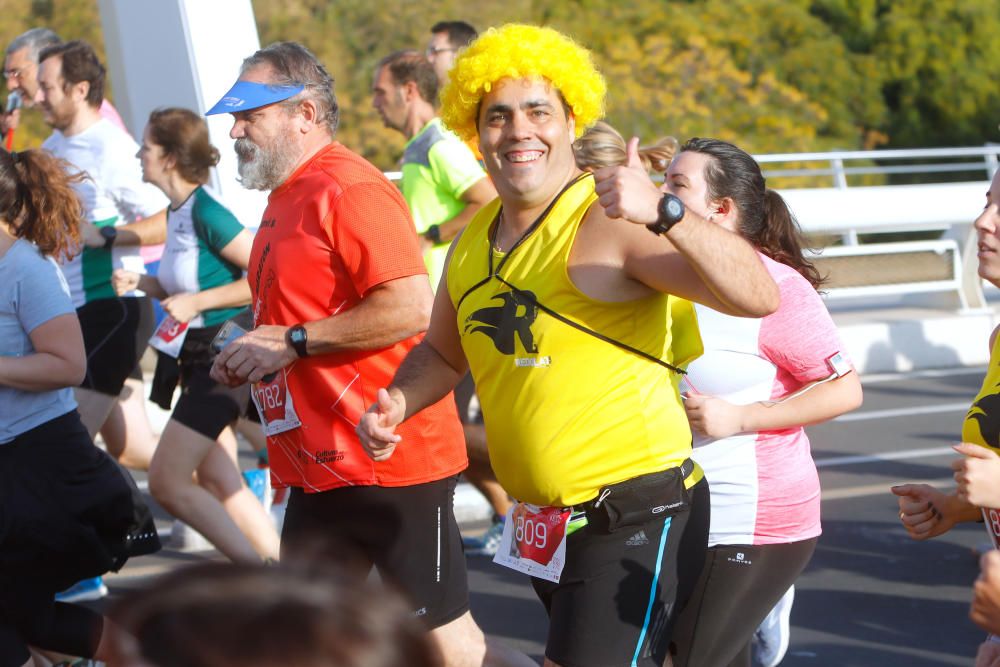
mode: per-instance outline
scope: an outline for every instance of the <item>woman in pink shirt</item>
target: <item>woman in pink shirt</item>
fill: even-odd
[[[678,648],[675,667],[750,667],[750,643],[755,629],[792,584],[811,558],[820,532],[820,485],[804,426],[823,422],[861,405],[861,384],[845,355],[835,327],[816,290],[822,281],[815,267],[803,256],[800,230],[780,194],[767,188],[759,166],[748,153],[729,143],[711,139],[692,139],[682,146],[666,173],[666,189],[680,198],[688,208],[749,240],[756,248],[780,290],[781,304],[777,312],[760,319],[728,316],[695,304],[705,352],[690,365],[684,382],[685,404],[694,437],[694,458],[704,469],[711,488],[712,516],[706,562],[694,594],[679,619],[674,635]]]

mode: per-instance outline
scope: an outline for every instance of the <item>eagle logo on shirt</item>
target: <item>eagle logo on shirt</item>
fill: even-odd
[[[984,442],[993,448],[1000,448],[1000,394],[991,394],[981,398],[972,405],[967,415],[967,419],[975,420],[978,424],[979,430]]]
[[[526,291],[518,293],[511,291],[506,291],[493,296],[492,301],[498,301],[500,305],[484,307],[471,313],[466,320],[464,329],[465,333],[483,333],[490,338],[499,352],[506,355],[515,355],[515,338],[519,339],[525,351],[529,353],[538,353],[531,327],[538,315],[537,301],[534,294]]]

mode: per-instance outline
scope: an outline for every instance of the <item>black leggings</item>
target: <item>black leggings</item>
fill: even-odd
[[[707,549],[705,563],[694,594],[678,620],[674,636],[675,650],[673,660],[674,667],[750,667],[750,643],[755,630],[807,565],[814,551],[818,537],[798,542],[755,546],[741,545],[720,545]]]
[[[0,667],[20,667],[30,658],[27,645],[72,656],[92,658],[97,649],[103,628],[103,616],[83,606],[57,602],[43,603],[34,607],[15,609],[0,614]]]

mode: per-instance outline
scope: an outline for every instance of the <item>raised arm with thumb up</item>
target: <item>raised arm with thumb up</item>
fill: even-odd
[[[634,137],[627,143],[627,165],[601,168],[594,172],[596,188],[600,203],[609,218],[622,218],[630,222],[645,225],[657,221],[657,206],[663,194],[651,179],[643,167],[638,153],[639,139]]]

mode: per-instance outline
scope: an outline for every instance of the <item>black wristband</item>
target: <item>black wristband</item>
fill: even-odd
[[[104,226],[99,228],[99,234],[103,237],[104,241],[103,249],[108,250],[112,248],[117,237],[118,229],[112,225],[110,226]]]
[[[438,245],[442,243],[439,225],[430,225],[424,233],[423,236],[434,245]]]

